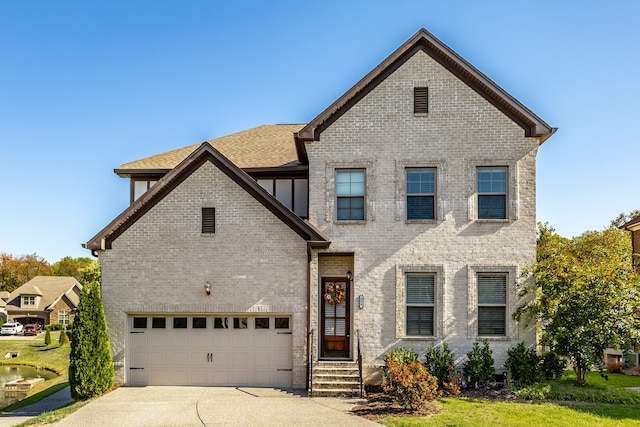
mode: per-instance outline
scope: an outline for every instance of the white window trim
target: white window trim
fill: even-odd
[[[37,307],[38,305],[38,297],[34,295],[22,295],[21,298],[21,307]],[[25,302],[27,298],[33,298],[33,304],[28,304]]]
[[[475,221],[479,223],[508,223],[519,219],[519,200],[518,196],[519,192],[518,183],[518,163],[516,160],[494,159],[485,159],[483,160],[473,160],[469,162],[468,167],[469,174],[468,221]],[[503,167],[507,170],[506,210],[506,219],[479,219],[477,212],[477,200],[478,194],[477,190],[478,186],[477,181],[477,168],[492,167],[498,168]]]
[[[325,193],[326,197],[325,204],[325,218],[327,222],[333,222],[337,224],[363,224],[367,222],[375,220],[374,194],[375,188],[375,176],[374,163],[366,161],[355,161],[351,162],[327,162],[325,166],[325,172],[326,182]],[[365,176],[365,220],[337,220],[336,174],[338,170],[359,170],[364,170]]]
[[[467,337],[474,340],[503,341],[508,341],[517,339],[517,331],[516,322],[511,318],[514,310],[513,305],[517,300],[515,279],[518,277],[518,266],[482,265],[469,265],[467,270],[468,280],[468,314]],[[505,336],[482,336],[478,335],[478,308],[477,285],[477,278],[478,274],[502,274],[506,275],[506,285]]]
[[[444,297],[444,267],[441,265],[396,265],[396,339],[432,341],[443,338],[443,317],[444,309],[443,305]],[[434,293],[434,336],[415,336],[406,334],[406,277],[407,273],[416,273],[435,274]]]

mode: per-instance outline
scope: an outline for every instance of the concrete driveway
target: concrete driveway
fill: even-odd
[[[349,413],[351,408],[362,401],[358,399],[320,398],[308,398],[274,389],[263,388],[201,387],[121,387],[91,402],[55,425],[58,426],[129,426],[225,426],[315,426],[320,424],[330,426],[373,426],[380,425]]]

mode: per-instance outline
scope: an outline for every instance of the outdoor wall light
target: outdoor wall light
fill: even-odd
[[[353,278],[353,274],[350,270],[346,272],[346,277],[349,283],[350,282],[351,282]]]
[[[358,300],[359,309],[363,309],[364,307],[364,295],[360,294],[362,295],[359,295]]]
[[[207,295],[210,295],[211,293],[211,285],[208,281],[204,283],[204,289]]]

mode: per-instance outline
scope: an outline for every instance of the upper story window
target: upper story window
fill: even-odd
[[[140,197],[154,185],[158,180],[132,180],[132,184],[131,203],[132,203]]]
[[[308,218],[308,179],[304,178],[286,179],[257,179],[257,183],[284,205],[302,218]]]
[[[507,167],[477,167],[477,204],[478,208],[477,219],[507,219],[507,214],[506,208],[507,202]]]
[[[507,274],[478,274],[477,279],[478,305],[478,336],[506,336],[506,294]]]
[[[35,307],[36,305],[36,296],[32,295],[23,295],[22,298],[21,306],[24,307]]]
[[[435,274],[413,273],[407,273],[406,278],[406,335],[411,336],[434,336],[435,302]]]
[[[435,220],[435,168],[412,168],[406,170],[407,221],[418,220]]]
[[[337,216],[337,220],[356,221],[363,221],[365,218],[365,169],[356,169],[354,170],[336,170],[336,177]]]

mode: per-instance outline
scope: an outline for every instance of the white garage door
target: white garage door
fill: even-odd
[[[128,370],[128,384],[133,386],[154,385],[198,385],[290,387],[292,383],[292,339],[289,317],[269,316],[187,316],[135,315],[129,317],[129,336],[127,366]]]

